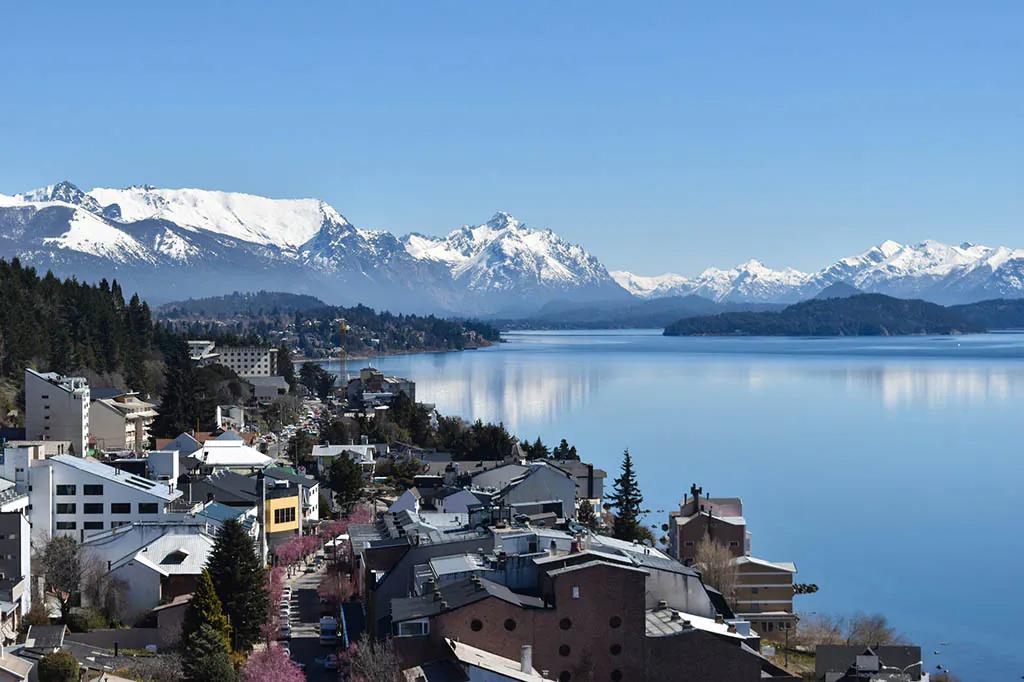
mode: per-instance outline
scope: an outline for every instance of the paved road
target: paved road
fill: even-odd
[[[318,660],[330,653],[336,653],[337,647],[320,645],[317,626],[321,615],[321,607],[316,591],[323,571],[308,574],[300,573],[288,583],[292,585],[292,637],[289,644],[293,657],[306,665],[305,671],[309,682],[335,682],[339,679],[337,671],[326,670]]]

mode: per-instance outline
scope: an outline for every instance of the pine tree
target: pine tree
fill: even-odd
[[[261,624],[266,621],[268,613],[268,600],[265,571],[251,539],[236,520],[231,519],[224,522],[219,531],[207,565],[214,588],[233,629],[235,646],[238,650],[248,651],[259,638]]]
[[[189,682],[234,682],[238,676],[231,663],[227,647],[220,633],[211,625],[203,624],[182,643],[186,654],[183,660],[183,671],[185,680]]]
[[[362,498],[364,483],[361,468],[347,456],[341,456],[334,459],[328,471],[328,481],[335,494],[335,498],[339,506],[346,512],[350,511]]]
[[[199,631],[201,626],[208,625],[221,633],[226,645],[230,651],[230,626],[224,613],[220,599],[217,595],[209,571],[204,569],[200,576],[192,598],[185,610],[182,629],[182,640],[186,641],[190,636]]]
[[[191,360],[187,345],[183,339],[178,339],[166,357],[166,385],[159,415],[151,428],[154,435],[165,437],[173,437],[196,428],[197,423],[208,417],[202,413],[202,401],[198,374]]]
[[[293,391],[297,382],[291,352],[287,345],[283,344],[278,346],[277,363],[278,375],[285,379],[289,386],[289,390]]]
[[[577,513],[577,521],[582,525],[592,530],[596,529],[598,525],[598,520],[594,509],[589,500],[583,499],[580,503]]]
[[[643,539],[640,522],[640,518],[642,514],[641,506],[643,498],[639,488],[630,453],[627,448],[624,453],[620,476],[614,480],[613,493],[609,498],[612,507],[616,509],[613,527],[613,536],[618,539],[633,541]]]

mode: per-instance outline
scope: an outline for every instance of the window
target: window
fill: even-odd
[[[573,585],[571,588],[571,595],[572,599],[580,599],[580,587],[577,585]]]
[[[619,682],[623,677],[621,670],[616,669],[611,672],[610,679],[614,682]]]
[[[730,547],[738,547],[738,541],[730,541],[729,544]]]
[[[758,594],[759,592],[759,588],[755,587],[753,587],[749,589],[751,589],[751,593],[754,594]]]
[[[85,514],[102,514],[104,511],[104,505],[101,503],[85,503],[83,506],[83,510]]]
[[[294,522],[296,519],[296,514],[294,506],[287,508],[274,510],[274,524],[280,524]]]
[[[76,495],[76,485],[56,485],[56,494],[64,496],[65,495]]]
[[[571,646],[564,644],[559,647],[559,655],[563,657],[568,657],[571,652]]]
[[[154,514],[158,513],[158,503],[138,503],[138,514]]]
[[[58,521],[56,524],[56,528],[59,530],[72,530],[76,529],[76,522],[72,521],[68,522],[64,521]]]
[[[622,648],[620,644],[614,643],[609,648],[610,655],[617,656],[621,654]]]
[[[621,626],[622,622],[621,618],[617,616],[613,616],[609,621],[610,628],[616,629]]]
[[[559,627],[563,630],[568,630],[572,627],[572,623],[571,619],[567,618],[560,619]]]
[[[111,514],[130,514],[130,503],[111,503]]]
[[[58,503],[56,506],[56,512],[59,514],[72,514],[76,513],[76,508],[78,506],[74,503]]]
[[[429,634],[429,623],[425,620],[418,620],[416,621],[402,622],[398,624],[397,637],[421,636]]]
[[[694,545],[694,541],[690,540],[688,540],[684,542],[684,546],[689,547],[695,546]]]
[[[558,678],[559,682],[569,682],[572,677],[571,673],[568,671],[562,671]]]
[[[473,619],[470,625],[471,629],[475,632],[481,631],[483,627],[483,622],[478,619]]]
[[[103,530],[105,524],[101,521],[84,521],[84,530]]]
[[[85,484],[83,488],[84,495],[91,496],[102,496],[104,492],[103,485],[99,484]]]
[[[505,629],[510,632],[515,630],[517,626],[516,620],[510,618],[505,620],[504,625]]]

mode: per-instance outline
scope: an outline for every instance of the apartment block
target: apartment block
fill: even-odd
[[[55,373],[43,373],[27,368],[24,375],[25,391],[25,412],[26,440],[65,440],[71,442],[72,454],[82,456],[86,453],[90,431],[90,389],[86,379],[79,377],[68,377]]]

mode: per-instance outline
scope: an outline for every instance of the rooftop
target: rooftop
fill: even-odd
[[[433,616],[446,611],[450,611],[484,599],[493,597],[522,608],[544,608],[544,603],[540,598],[519,594],[500,584],[482,578],[470,578],[439,585],[434,594],[393,599],[391,603],[391,615],[394,622]]]
[[[57,455],[46,459],[47,463],[55,463],[77,469],[81,471],[142,492],[169,502],[181,497],[182,493],[180,490],[171,489],[167,483],[154,481],[134,475],[89,458],[84,458],[68,455]]]

